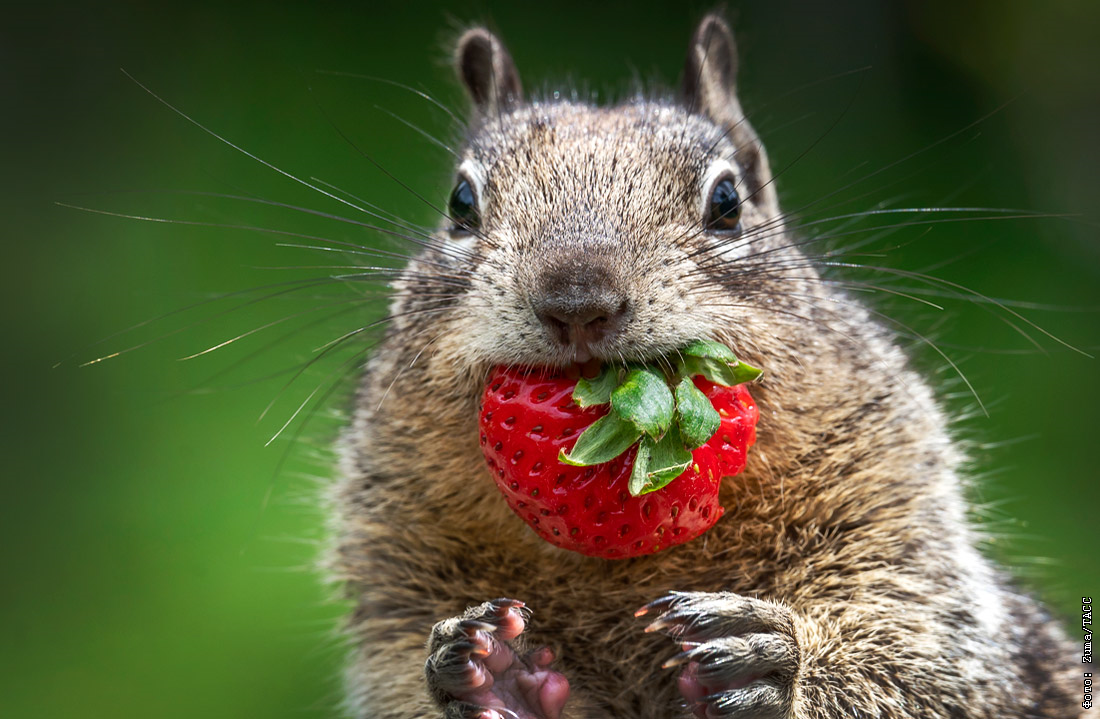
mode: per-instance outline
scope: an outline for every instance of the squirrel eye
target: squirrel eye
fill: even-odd
[[[741,210],[741,201],[732,178],[727,177],[720,180],[714,185],[709,203],[709,207],[706,228],[713,231],[733,231],[738,230]]]
[[[470,183],[467,179],[461,178],[452,192],[449,202],[449,211],[450,217],[454,224],[452,231],[459,232],[474,232],[479,228],[480,220],[476,196]]]

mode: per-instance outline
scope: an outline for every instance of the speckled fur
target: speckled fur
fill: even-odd
[[[847,296],[821,282],[782,227],[763,152],[740,114],[731,86],[725,106],[698,90],[692,103],[638,99],[610,108],[563,101],[508,102],[492,97],[475,116],[462,158],[484,173],[480,236],[456,236],[440,228],[440,247],[425,251],[395,286],[390,333],[370,361],[344,445],[339,542],[332,564],[356,606],[348,627],[358,651],[349,675],[350,705],[362,717],[440,717],[422,679],[431,626],[495,596],[520,598],[533,610],[528,641],[553,647],[573,688],[566,717],[684,717],[674,673],[659,666],[679,649],[665,637],[644,633],[632,610],[671,591],[728,592],[770,600],[789,610],[800,658],[789,716],[800,718],[1043,717],[1062,719],[1075,715],[1072,649],[1034,601],[1019,593],[975,550],[976,538],[965,517],[959,475],[963,459],[948,431],[948,421],[925,380],[913,372],[889,333]],[[655,357],[699,336],[721,339],[767,373],[753,391],[761,409],[759,440],[744,474],[727,481],[721,493],[726,515],[699,540],[648,557],[608,562],[560,550],[542,541],[509,511],[488,475],[478,446],[477,411],[484,378],[492,364],[567,364],[572,357],[552,343],[529,308],[544,272],[571,264],[594,268],[632,297],[632,318],[622,333],[598,348],[601,357]],[[729,160],[743,188],[742,240],[721,249],[701,227],[703,173],[717,159]]]

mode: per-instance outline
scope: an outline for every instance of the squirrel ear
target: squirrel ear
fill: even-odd
[[[737,52],[732,33],[727,23],[718,14],[712,13],[704,17],[694,34],[688,51],[682,84],[684,102],[689,110],[706,116],[725,129],[737,148],[737,160],[745,170],[750,191],[754,193],[762,191],[770,197],[774,192],[770,185],[771,174],[764,149],[755,132],[745,117],[736,93]]]
[[[740,119],[740,107],[735,92],[735,83],[737,68],[736,46],[731,32],[725,21],[715,14],[708,14],[701,22],[694,33],[686,59],[682,87],[684,98],[690,110],[706,115],[721,124]]]
[[[455,66],[461,80],[479,112],[487,114],[509,109],[522,102],[522,88],[517,70],[511,57],[501,41],[486,29],[478,27],[466,31],[458,41],[455,51]]]

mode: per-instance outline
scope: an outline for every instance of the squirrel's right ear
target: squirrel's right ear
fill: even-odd
[[[768,189],[770,172],[764,150],[755,132],[745,117],[736,93],[737,53],[732,33],[728,25],[719,15],[713,13],[705,16],[694,33],[687,56],[682,84],[684,102],[689,110],[706,116],[725,129],[737,148],[737,158],[749,175],[750,189]]]
[[[495,114],[502,110],[510,109],[522,101],[522,88],[517,70],[508,51],[497,37],[484,28],[474,28],[465,32],[458,41],[455,51],[455,66],[461,80],[479,112],[487,114]]]

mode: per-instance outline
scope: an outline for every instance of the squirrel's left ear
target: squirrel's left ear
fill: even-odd
[[[478,27],[468,30],[460,37],[455,50],[455,66],[459,76],[479,113],[492,114],[509,109],[522,102],[522,86],[513,60],[502,42],[487,29]]]
[[[751,192],[770,191],[771,174],[764,149],[755,132],[745,117],[736,93],[737,54],[735,42],[728,24],[718,15],[713,13],[705,16],[694,33],[687,55],[682,83],[682,92],[685,104],[689,110],[706,116],[726,130],[737,149],[737,160],[749,175],[748,180]]]

